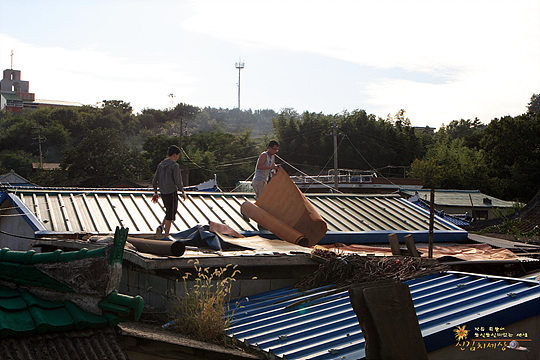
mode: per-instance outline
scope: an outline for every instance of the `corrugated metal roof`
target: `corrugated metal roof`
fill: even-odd
[[[0,94],[7,100],[17,101],[22,102],[22,99],[14,93],[6,93],[4,92]]]
[[[78,189],[72,190],[62,189],[36,188],[34,189],[11,189],[10,193],[16,195],[29,210],[24,211],[30,217],[34,217],[50,232],[61,233],[82,232],[98,234],[108,234],[113,232],[117,225],[129,228],[129,234],[153,234],[164,216],[164,207],[151,202],[152,192],[148,190],[120,190]],[[408,202],[397,195],[323,194],[305,194],[328,225],[328,237],[337,234],[348,238],[340,238],[340,242],[355,242],[355,235],[366,234],[374,239],[378,236],[387,243],[387,233],[394,232],[401,236],[407,233],[419,233],[418,240],[423,241],[421,237],[427,238],[429,223],[429,213],[417,206]],[[170,233],[186,230],[200,224],[205,225],[211,221],[226,224],[240,232],[258,232],[257,224],[251,219],[248,223],[244,220],[240,211],[241,204],[245,201],[255,202],[253,193],[188,192],[186,202],[180,201],[177,216]],[[452,224],[436,217],[434,228],[436,234],[455,234],[461,239],[466,236],[466,232]]]
[[[3,175],[0,175],[0,185],[22,186],[37,186],[18,174],[13,170],[10,171],[10,172]]]
[[[35,99],[34,101],[29,104],[51,105],[70,106],[83,106],[84,104],[76,102],[67,101],[59,100],[51,100],[39,99]]]
[[[445,220],[450,222],[458,226],[469,226],[470,222],[465,221],[460,219],[460,218],[444,213],[444,211],[436,211],[437,215]],[[429,210],[430,206],[424,202],[420,201],[413,201],[414,204],[427,210]]]
[[[435,192],[435,206],[448,206],[471,207],[471,198],[473,203],[474,207],[482,208],[483,207],[513,207],[514,202],[502,200],[482,193],[478,190],[461,190],[437,189]],[[430,201],[430,189],[400,189],[400,192],[404,193],[410,196],[414,196],[416,192],[422,200]],[[488,198],[487,202],[483,201]]]
[[[352,308],[347,288],[337,292],[331,287],[327,287],[301,292],[296,289],[286,288],[243,299],[230,305],[234,321],[227,331],[238,339],[257,346],[262,350],[287,359],[308,359],[316,360],[339,359],[361,359],[365,357],[364,349],[365,343],[356,315]],[[456,343],[453,329],[466,324],[467,330],[476,326],[505,326],[540,314],[540,282],[528,280],[497,277],[455,272],[430,275],[406,282],[409,286],[427,351],[430,352]]]

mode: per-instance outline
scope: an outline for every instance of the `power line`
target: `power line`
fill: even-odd
[[[299,169],[293,166],[293,165],[277,155],[276,156],[277,158],[281,160],[286,164],[290,166],[297,171],[305,176],[310,176]],[[329,188],[333,191],[335,191],[339,193],[343,193],[341,191],[321,182],[314,178],[313,180],[318,183],[324,186]],[[309,185],[308,188],[305,190],[309,189]],[[311,184],[310,185],[311,187]]]
[[[0,230],[0,233],[6,235],[13,237],[19,238],[32,240],[36,240],[36,238],[29,237],[21,235],[14,234],[10,233]]]
[[[349,141],[351,145],[355,150],[369,166],[370,168],[371,166],[371,170],[376,171],[374,167],[368,162],[360,152],[354,145],[350,139],[349,139],[347,135],[344,136],[349,140]],[[391,179],[384,177],[381,173],[381,177],[382,177],[387,180],[393,185],[397,185],[395,183],[390,180]]]

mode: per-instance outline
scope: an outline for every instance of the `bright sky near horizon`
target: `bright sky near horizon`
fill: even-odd
[[[201,107],[236,108],[238,103],[238,72],[234,64],[240,60],[246,65],[241,72],[241,108],[255,110],[292,108],[301,113],[305,111],[334,114],[360,109],[383,118],[404,108],[413,126],[431,126],[437,128],[454,120],[478,118],[488,124],[493,118],[524,113],[532,95],[540,93],[540,0],[528,0],[212,0],[27,0],[0,2],[0,69],[10,69],[13,49],[13,69],[21,70],[22,80],[30,81],[30,90],[39,99],[72,101],[92,105],[104,100],[123,100],[131,103],[136,113],[145,108],[164,109],[170,106],[171,94],[175,105],[180,102]]]

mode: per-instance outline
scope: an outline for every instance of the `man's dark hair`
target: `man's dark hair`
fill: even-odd
[[[175,145],[171,145],[168,149],[168,156],[171,156],[176,154],[180,154],[181,151],[179,147]]]
[[[279,148],[279,145],[277,141],[275,140],[270,140],[269,145],[268,143],[268,147],[273,148],[274,146],[278,146]]]

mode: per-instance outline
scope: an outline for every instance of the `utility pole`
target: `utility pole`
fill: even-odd
[[[239,62],[236,62],[235,66],[238,70],[238,108],[240,111],[240,75],[241,71],[244,67],[244,62],[241,61],[241,59],[239,59]]]
[[[37,130],[38,134],[37,137],[33,138],[34,140],[38,140],[39,147],[40,165],[41,170],[43,167],[43,163],[42,148],[41,144],[47,140],[45,138],[41,136],[41,128],[40,126],[32,128],[35,130]]]
[[[338,190],[339,184],[338,165],[337,136],[337,130],[336,119],[334,119],[333,126],[333,135],[334,155],[334,185],[336,190]]]
[[[11,68],[9,69],[13,70],[13,57],[14,53],[13,55],[13,50],[11,50]]]
[[[435,192],[433,188],[430,191],[430,211],[429,226],[429,230],[428,235],[429,233],[428,242],[428,258],[433,258],[433,247],[434,225],[434,210]]]

